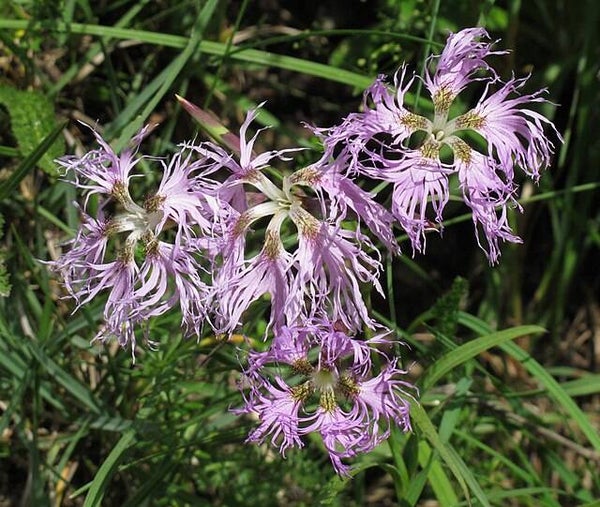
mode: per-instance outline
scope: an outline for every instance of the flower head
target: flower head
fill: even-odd
[[[415,251],[425,251],[425,232],[434,229],[441,230],[444,209],[450,197],[450,181],[454,174],[458,177],[464,201],[471,209],[479,243],[492,263],[497,262],[500,254],[499,241],[520,242],[507,223],[507,207],[516,207],[514,175],[517,166],[537,181],[541,170],[549,165],[554,148],[548,133],[561,140],[553,124],[541,114],[529,108],[531,104],[548,102],[542,97],[544,90],[529,94],[518,94],[528,79],[511,79],[503,84],[487,61],[488,56],[505,53],[491,50],[492,44],[484,28],[471,28],[450,35],[441,54],[430,58],[430,67],[425,74],[425,83],[433,103],[433,119],[416,114],[405,104],[405,96],[415,77],[407,78],[405,66],[394,78],[394,89],[389,89],[380,77],[365,93],[365,112],[350,114],[343,123],[322,135],[327,153],[341,152],[348,160],[347,174],[358,173],[394,184],[391,211],[408,236]],[[452,119],[448,118],[451,106],[458,95],[473,81],[485,82],[483,95],[474,108]],[[481,136],[486,145],[483,150],[472,142],[469,131]]]
[[[93,194],[99,194],[106,197],[112,197],[120,202],[131,201],[128,191],[131,173],[141,157],[136,157],[141,142],[149,133],[153,127],[149,125],[139,131],[132,139],[128,146],[120,154],[116,154],[112,148],[101,136],[96,130],[92,129],[94,136],[100,147],[86,153],[83,157],[67,156],[57,160],[58,164],[75,176],[77,186],[87,192],[87,197]]]
[[[289,447],[303,447],[302,436],[314,432],[320,434],[336,471],[346,476],[351,469],[342,461],[371,450],[389,435],[391,425],[397,425],[406,431],[410,429],[409,414],[412,386],[400,378],[407,372],[398,368],[396,361],[388,362],[379,374],[373,374],[372,354],[378,354],[385,363],[388,357],[374,347],[383,341],[383,334],[363,342],[342,331],[343,325],[322,320],[283,329],[275,336],[272,348],[264,352],[249,353],[246,380],[250,387],[244,407],[239,412],[258,414],[259,426],[249,434],[248,441],[261,443],[267,438],[284,453]]]
[[[329,168],[325,159],[312,165],[292,172],[271,165],[275,160],[289,161],[288,153],[298,149],[256,153],[254,148],[258,133],[247,140],[249,123],[255,119],[257,111],[250,111],[240,130],[240,154],[228,154],[215,145],[208,150],[203,146],[203,153],[212,158],[215,165],[227,169],[230,173],[218,191],[219,200],[228,207],[228,220],[218,253],[219,265],[214,267],[215,294],[218,301],[218,326],[222,333],[231,333],[239,325],[250,306],[264,295],[270,295],[271,311],[267,329],[289,325],[315,315],[331,315],[342,320],[350,327],[358,328],[363,324],[372,325],[361,292],[365,285],[372,284],[379,290],[378,277],[380,269],[379,253],[366,235],[357,227],[351,230],[341,225],[350,210],[367,223],[384,239],[391,249],[397,248],[391,230],[391,214],[342,174],[334,161]],[[261,245],[257,254],[251,251],[258,241]],[[295,233],[296,241],[283,241]],[[253,227],[262,222],[266,227]]]
[[[503,51],[491,51],[493,43],[489,41],[489,36],[484,28],[477,27],[464,29],[457,33],[449,35],[445,47],[440,55],[430,57],[429,63],[435,62],[435,71],[428,70],[425,74],[425,83],[432,97],[436,111],[447,111],[451,102],[468,84],[477,79],[496,79],[497,75],[492,67],[485,61],[489,56],[507,53]],[[477,77],[482,70],[487,72],[487,76],[482,78]]]
[[[217,215],[218,205],[213,184],[205,178],[212,170],[205,158],[193,158],[191,152],[180,151],[167,163],[162,162],[163,176],[156,194],[147,197],[141,206],[132,199],[132,171],[139,159],[135,154],[143,136],[147,131],[147,127],[131,141],[136,150],[126,149],[120,156],[95,132],[100,147],[80,158],[68,157],[58,162],[75,175],[73,184],[90,194],[97,193],[100,198],[98,215],[93,218],[84,207],[82,211],[83,222],[67,252],[51,265],[64,276],[66,288],[80,306],[88,303],[104,292],[109,292],[104,311],[104,325],[96,337],[101,340],[115,336],[122,346],[130,345],[134,353],[136,327],[178,305],[182,313],[182,325],[186,333],[198,332],[210,308],[211,289],[203,275],[205,270],[200,253],[211,241],[211,235],[220,226]],[[108,200],[115,201],[115,212],[109,216],[106,204]]]

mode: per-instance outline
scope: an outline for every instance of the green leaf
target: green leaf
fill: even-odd
[[[600,437],[596,429],[591,423],[589,419],[573,399],[564,390],[560,385],[545,369],[545,368],[526,352],[517,345],[513,343],[505,343],[500,347],[506,352],[522,363],[529,373],[538,379],[546,389],[549,395],[554,398],[577,424],[593,446],[597,452],[600,452]]]
[[[64,387],[70,394],[84,405],[88,409],[95,414],[102,414],[103,412],[90,388],[63,369],[42,350],[35,342],[31,341],[29,343],[29,350],[46,372],[53,377],[56,382]]]
[[[417,428],[420,430],[450,469],[462,488],[468,501],[470,497],[469,488],[483,506],[489,506],[490,504],[485,494],[475,478],[467,466],[452,446],[443,442],[435,427],[429,418],[426,412],[420,404],[416,403],[411,403],[411,418]]]
[[[428,481],[438,500],[441,507],[451,507],[456,506],[459,502],[450,480],[440,462],[438,458],[432,459],[432,452],[430,446],[424,441],[419,442],[419,452],[420,462],[423,467],[428,467]],[[417,504],[416,500],[413,504]],[[420,499],[420,496],[415,499]]]
[[[10,293],[11,286],[9,280],[9,276],[4,263],[4,253],[0,249],[0,297],[7,297]],[[4,218],[2,214],[0,214],[0,239],[3,233],[2,234],[4,223]]]
[[[110,479],[114,473],[115,469],[122,458],[124,454],[134,441],[135,433],[133,430],[127,430],[122,436],[100,467],[90,485],[89,490],[84,503],[84,507],[94,507],[102,505],[102,500],[107,486]]]
[[[137,507],[143,504],[145,499],[151,498],[154,495],[161,495],[159,488],[164,488],[164,480],[178,465],[176,456],[168,455],[154,468],[154,473],[148,479],[127,501],[122,507]]]
[[[204,40],[199,44],[199,50],[204,53],[217,56],[226,56],[232,60],[248,63],[254,63],[269,67],[276,67],[327,79],[363,89],[372,84],[373,78],[343,69],[298,58],[281,55],[259,50],[233,47],[228,50],[227,44]],[[147,31],[88,24],[74,23],[68,25],[58,22],[44,27],[46,29],[56,31],[60,33],[67,32],[128,40],[134,40],[168,47],[181,48],[185,47],[188,41],[186,37],[176,35],[157,33]],[[41,28],[27,21],[7,19],[0,19],[0,28],[23,29],[35,30]]]
[[[112,129],[120,129],[123,125],[123,130],[115,145],[115,150],[120,151],[129,141],[136,131],[140,129],[160,101],[168,91],[199,47],[201,43],[204,29],[212,16],[217,5],[217,0],[209,0],[204,6],[200,13],[190,37],[181,53],[157,76],[153,80],[137,98],[128,105],[114,121],[110,127]],[[134,112],[142,108],[141,114],[134,118]]]
[[[567,394],[573,397],[594,395],[600,393],[600,374],[585,374],[580,378],[562,383],[561,386]]]
[[[544,328],[532,325],[520,326],[489,334],[468,342],[460,346],[444,355],[428,368],[421,380],[423,391],[427,391],[430,388],[448,372],[484,351],[492,347],[497,346],[521,336],[532,334],[537,334],[545,332]]]
[[[5,85],[0,85],[0,102],[8,111],[11,121],[11,126],[13,134],[16,139],[20,153],[24,157],[30,155],[47,136],[52,132],[56,125],[56,120],[53,105],[46,96],[36,91],[21,91]],[[37,161],[38,166],[51,175],[57,175],[57,169],[53,160],[64,154],[64,141],[56,137],[53,142]]]
[[[47,152],[61,133],[66,123],[59,125],[42,140],[41,142],[11,174],[8,179],[7,179],[0,184],[0,201],[9,196],[17,187],[19,183],[29,171],[33,169],[38,162]]]
[[[543,366],[539,363],[529,354],[514,343],[500,343],[500,348],[522,363],[526,370],[536,378],[544,387],[550,396],[554,398],[562,407],[563,409],[580,428],[596,451],[600,452],[600,436],[586,415],[572,398],[565,391],[560,385],[546,370]],[[467,313],[461,313],[459,317],[459,322],[467,327],[482,334],[488,332],[489,328],[486,323]]]
[[[433,455],[427,442],[423,440],[424,441],[419,442],[419,456],[422,467],[420,471],[412,475],[404,496],[400,498],[407,504],[411,506],[415,506],[421,497],[426,484],[427,484],[433,459]],[[426,459],[424,455],[420,453],[426,453]]]
[[[336,505],[335,501],[339,496],[342,491],[347,487],[348,479],[336,475],[331,478],[328,482],[324,484],[321,490],[316,504],[325,506],[328,505]],[[368,466],[363,469],[369,468]]]
[[[29,349],[26,345],[27,342],[17,338],[12,340],[4,323],[0,319],[0,368],[16,381],[19,386],[28,387],[30,367],[29,362],[23,357],[28,358],[28,353]],[[58,399],[53,393],[48,384],[42,383],[39,389],[43,399],[50,404],[58,407],[62,407],[62,400]],[[0,424],[0,430],[4,429],[1,423]],[[9,407],[14,408],[9,403]]]

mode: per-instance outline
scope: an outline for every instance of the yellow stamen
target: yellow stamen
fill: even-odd
[[[316,238],[321,228],[321,222],[314,217],[309,213],[298,205],[294,205],[290,217],[294,222],[300,233],[305,236],[312,239]]]
[[[318,182],[321,178],[321,174],[315,169],[310,167],[306,167],[297,171],[290,175],[289,180],[290,184],[294,185],[295,184],[313,185]]]
[[[279,236],[276,232],[267,229],[265,236],[264,252],[267,257],[272,260],[279,258],[282,248],[281,240]]]
[[[310,362],[306,359],[297,359],[292,365],[292,367],[296,373],[302,374],[304,375],[308,375],[312,373],[314,369]]]
[[[344,395],[351,397],[358,395],[360,391],[360,389],[358,385],[355,381],[348,373],[345,373],[340,376],[338,383],[338,386]]]
[[[473,129],[477,130],[484,126],[485,122],[485,118],[479,115],[473,111],[470,111],[460,116],[455,120],[455,124],[458,129]]]
[[[166,199],[164,196],[154,195],[154,196],[146,198],[144,205],[144,209],[149,213],[159,211],[162,204]]]
[[[314,391],[314,389],[310,381],[307,381],[302,384],[295,386],[290,389],[292,397],[294,400],[302,402],[310,397]]]
[[[409,112],[399,117],[399,123],[407,127],[412,131],[421,130],[425,130],[428,124],[428,120],[422,116]]]
[[[420,148],[421,153],[424,158],[435,159],[439,158],[440,144],[436,140],[432,139],[428,139]]]
[[[129,195],[128,189],[123,182],[119,181],[114,184],[112,189],[111,194],[121,205],[125,206],[130,203],[131,199]]]
[[[472,156],[472,150],[470,146],[466,142],[461,139],[456,138],[452,142],[452,148],[455,156],[460,160],[467,165],[471,164]]]
[[[238,236],[244,233],[247,228],[251,222],[251,218],[248,213],[242,213],[235,224],[233,228],[233,232],[234,236]]]
[[[319,404],[322,408],[328,412],[333,412],[337,406],[334,393],[330,390],[327,390],[322,393],[320,397]]]
[[[433,101],[436,114],[441,113],[445,113],[449,110],[452,103],[456,95],[447,87],[442,87],[437,91],[433,97]]]

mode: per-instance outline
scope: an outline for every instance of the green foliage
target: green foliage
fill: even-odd
[[[56,121],[53,105],[46,96],[36,91],[21,91],[9,86],[0,84],[0,104],[8,110],[10,116],[12,132],[17,141],[18,149],[24,157],[30,155],[46,136],[56,128]],[[64,153],[64,142],[57,138],[42,155],[37,162],[42,169],[51,175],[57,175],[57,168],[53,160]]]
[[[5,253],[0,250],[0,297],[7,297],[10,293],[11,286],[10,285],[9,275],[6,268],[5,261]],[[4,218],[0,213],[0,239],[2,239],[4,223]]]
[[[53,146],[65,125],[63,124],[58,126],[45,137],[19,165],[10,175],[6,180],[0,183],[0,201],[8,198],[16,189],[20,183],[31,170],[47,156],[49,151]]]

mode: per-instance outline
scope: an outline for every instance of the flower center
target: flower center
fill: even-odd
[[[337,379],[335,374],[331,370],[327,369],[320,369],[315,372],[312,378],[312,380],[314,387],[322,392],[331,391],[337,383]]]
[[[441,130],[436,130],[431,134],[433,138],[434,139],[439,142],[445,137],[445,133],[443,129],[439,129]]]
[[[146,200],[143,208],[134,202],[129,195],[128,189],[123,185],[115,184],[112,194],[123,207],[123,211],[112,218],[108,224],[106,230],[107,237],[114,237],[124,233],[128,233],[123,245],[116,251],[116,257],[126,263],[133,262],[142,252],[146,255],[150,255],[156,252],[158,243],[154,232],[164,217],[164,212],[160,209],[160,205],[165,199],[158,195]],[[141,251],[136,248],[141,240],[145,247]]]

